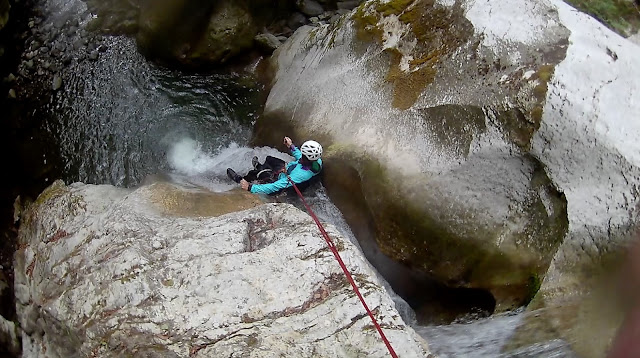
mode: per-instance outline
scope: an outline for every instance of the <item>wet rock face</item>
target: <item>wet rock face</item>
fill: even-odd
[[[253,357],[292,356],[301,357],[358,355],[384,358],[388,353],[359,302],[309,216],[287,204],[264,204],[245,211],[218,216],[217,210],[199,211],[190,216],[189,211],[203,206],[228,208],[210,193],[186,192],[170,184],[153,184],[130,191],[109,186],[67,185],[57,182],[43,193],[23,217],[15,266],[17,310],[22,333],[24,357],[48,356],[55,357],[84,356],[118,357],[130,355],[156,357],[215,357],[241,353]],[[355,247],[330,225],[327,229],[398,354],[402,356],[423,357],[429,354],[426,344],[399,316],[391,299]],[[256,206],[242,191],[223,194],[242,204]]]
[[[519,338],[529,343],[538,342],[528,334],[533,326],[544,326],[546,332],[555,332],[557,338],[565,339],[581,357],[605,357],[624,318],[621,307],[615,305],[624,295],[620,288],[637,287],[636,271],[623,266],[623,276],[619,272],[621,264],[638,261],[637,243],[639,228],[640,151],[637,140],[640,127],[635,119],[640,108],[640,103],[625,94],[640,89],[640,65],[637,60],[640,55],[638,47],[613,33],[587,16],[565,6],[559,7],[559,15],[563,22],[571,25],[570,46],[565,60],[556,67],[548,91],[553,94],[546,101],[542,122],[532,141],[532,152],[544,162],[550,177],[567,197],[569,230],[553,259],[539,291],[531,304],[531,309],[541,309],[521,325]],[[627,255],[627,247],[635,241],[637,246],[633,256]],[[590,60],[587,64],[582,60],[588,55]],[[638,302],[636,295],[631,302]]]
[[[217,4],[210,3],[203,7],[199,2],[187,1],[179,2],[168,1],[148,3],[142,7],[137,41],[142,50],[155,58],[160,58],[165,60],[194,65],[216,63],[225,63],[232,57],[252,46],[253,38],[257,33],[257,25],[249,9],[240,2],[224,1]]]
[[[172,65],[191,68],[207,67],[226,64],[233,58],[237,60],[257,49],[268,56],[300,26],[307,24],[318,26],[331,22],[358,5],[359,1],[342,2],[328,1],[323,2],[286,0],[270,1],[266,0],[252,1],[226,1],[162,0],[158,1],[142,0],[127,1],[117,0],[98,1],[94,0],[86,0],[88,7],[97,16],[92,22],[92,27],[109,34],[124,34],[136,37],[141,49],[151,58]],[[265,36],[274,37],[265,45]]]
[[[274,54],[273,63],[277,70],[265,110],[265,119],[258,123],[256,142],[274,144],[261,136],[265,128],[294,128],[300,138],[315,137],[322,141],[329,162],[332,156],[347,162],[360,174],[363,193],[376,226],[378,244],[386,254],[418,271],[429,274],[450,286],[488,289],[495,296],[498,311],[520,306],[530,300],[567,228],[565,199],[550,180],[539,160],[529,154],[532,139],[540,125],[542,111],[554,66],[565,57],[568,33],[550,4],[530,9],[530,21],[518,25],[531,31],[506,31],[507,37],[499,37],[489,18],[511,19],[511,6],[426,0],[422,1],[367,1],[334,26],[301,29]]]
[[[268,128],[294,129],[300,138],[317,137],[325,147],[327,164],[333,156],[358,171],[371,217],[376,223],[378,244],[388,255],[451,285],[489,289],[495,295],[498,311],[526,303],[538,289],[554,255],[553,273],[560,268],[573,283],[573,264],[596,254],[606,241],[625,241],[620,228],[634,227],[637,220],[638,150],[630,136],[640,132],[636,125],[626,120],[639,111],[637,102],[628,97],[628,88],[636,88],[638,65],[628,61],[638,57],[632,45],[605,45],[613,35],[585,16],[580,27],[566,15],[567,4],[557,1],[455,2],[443,1],[368,1],[334,26],[301,29],[273,55],[275,74],[263,121],[258,123],[256,144],[278,144],[266,135]],[[588,64],[577,59],[589,55],[599,60]],[[579,41],[569,41],[574,32]],[[563,287],[562,278],[553,287]]]

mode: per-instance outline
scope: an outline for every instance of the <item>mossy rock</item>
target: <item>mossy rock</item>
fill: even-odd
[[[214,193],[206,191],[186,191],[169,183],[160,182],[152,184],[148,188],[151,200],[160,211],[168,215],[187,217],[214,217],[255,207],[263,204],[263,201],[257,196],[240,189],[222,193]]]
[[[393,106],[400,109],[407,109],[411,107],[429,84],[433,82],[437,73],[439,62],[455,51],[473,35],[473,28],[471,24],[464,16],[463,9],[459,6],[447,7],[436,4],[435,0],[393,0],[388,2],[378,1],[371,1],[363,3],[356,11],[353,16],[358,36],[362,41],[373,41],[381,43],[385,41],[385,25],[384,18],[394,16],[402,26],[406,26],[407,32],[402,41],[408,44],[415,40],[415,45],[388,47],[384,49],[392,56],[391,65],[388,70],[386,80],[393,85]],[[406,53],[404,47],[411,48],[410,53]]]
[[[418,271],[426,273],[449,286],[486,289],[495,296],[498,311],[510,309],[526,304],[536,292],[551,260],[567,229],[566,201],[551,185],[542,168],[536,170],[530,182],[529,198],[519,214],[506,218],[504,223],[493,224],[476,218],[481,212],[454,209],[457,204],[438,202],[438,196],[428,194],[439,187],[431,185],[428,181],[411,183],[406,181],[399,181],[380,164],[371,158],[364,158],[344,153],[346,161],[353,163],[361,177],[361,189],[374,223],[378,245],[386,255]],[[419,184],[420,189],[406,191],[398,188]],[[546,202],[534,193],[545,191],[546,199],[555,203]],[[522,225],[515,230],[505,229],[505,225]],[[459,198],[458,206],[467,199]],[[552,206],[551,214],[546,206]],[[482,195],[492,195],[488,191]]]
[[[258,27],[254,21],[252,16],[248,9],[234,2],[222,2],[216,9],[208,24],[203,37],[196,43],[192,49],[188,50],[184,53],[185,59],[184,61],[196,64],[201,63],[217,63],[222,64],[227,63],[230,59],[253,46],[253,40],[258,31]]]

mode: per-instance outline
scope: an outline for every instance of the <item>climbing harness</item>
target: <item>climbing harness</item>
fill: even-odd
[[[385,344],[390,354],[394,358],[398,358],[398,357],[390,343],[383,332],[382,329],[375,318],[373,314],[367,305],[356,284],[343,261],[342,260],[336,247],[317,217],[305,200],[302,194],[296,185],[289,176],[286,176],[292,185],[308,212],[315,222],[324,238],[329,248],[338,262],[356,294],[364,307]]]

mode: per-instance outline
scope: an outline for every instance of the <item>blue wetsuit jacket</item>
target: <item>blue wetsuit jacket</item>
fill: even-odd
[[[252,184],[249,189],[250,193],[271,194],[283,190],[292,186],[287,177],[287,174],[294,183],[298,184],[307,181],[317,174],[321,171],[314,172],[310,167],[304,166],[299,162],[302,157],[302,153],[295,145],[291,145],[291,153],[296,160],[286,164],[286,173],[282,172],[279,175],[277,180],[273,183],[261,184]],[[322,169],[322,160],[318,158],[317,162]]]

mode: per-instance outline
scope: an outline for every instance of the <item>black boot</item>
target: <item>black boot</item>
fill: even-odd
[[[233,169],[229,168],[227,168],[227,176],[232,180],[237,183],[240,183],[242,177],[236,173]]]

